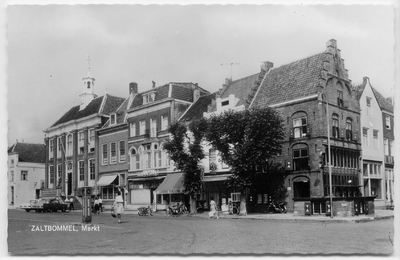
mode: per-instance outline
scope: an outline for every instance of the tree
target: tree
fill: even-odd
[[[207,127],[206,121],[202,119],[191,121],[188,125],[180,122],[176,122],[170,125],[169,130],[171,137],[164,145],[164,149],[168,151],[170,157],[174,162],[177,169],[184,173],[183,183],[185,188],[184,193],[190,195],[190,209],[191,213],[197,213],[196,201],[197,195],[202,191],[202,170],[200,166],[200,162],[205,156],[202,147],[202,143]]]
[[[281,143],[284,137],[283,122],[277,111],[267,107],[265,108],[255,108],[237,112],[230,110],[226,111],[219,115],[213,115],[208,120],[208,128],[206,134],[206,139],[214,148],[218,150],[223,161],[231,167],[232,175],[227,181],[227,185],[231,187],[240,189],[243,193],[255,182],[257,172],[259,172],[259,168],[266,164],[267,161],[281,152]],[[246,215],[246,197],[245,194],[241,197],[241,213]]]

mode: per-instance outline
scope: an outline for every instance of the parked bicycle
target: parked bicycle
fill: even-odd
[[[177,202],[179,203],[172,203],[168,206],[167,213],[171,216],[179,216],[183,214],[187,214],[189,213],[186,207],[183,203]]]
[[[141,216],[149,215],[152,216],[152,210],[151,206],[147,206],[149,207],[139,207],[138,210],[138,215]]]

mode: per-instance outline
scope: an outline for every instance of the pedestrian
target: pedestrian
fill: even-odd
[[[67,195],[64,202],[66,205],[67,203],[67,208],[69,208],[69,203],[70,205],[69,200]]]
[[[101,211],[102,213],[103,211],[102,198],[100,197],[98,198],[99,204],[99,209],[100,209],[98,213],[99,215]]]
[[[215,202],[213,197],[211,195],[210,199],[211,199],[210,203],[210,207],[209,218],[217,217],[215,218],[219,219],[217,208],[216,202]]]
[[[113,204],[114,213],[117,215],[119,225],[121,222],[121,216],[124,211],[123,200],[120,190],[119,192],[118,190],[117,195]]]
[[[99,208],[99,201],[97,197],[95,197],[94,206],[94,214],[98,214]]]
[[[74,199],[72,195],[69,201],[70,205],[69,203],[69,208],[70,212],[72,210],[74,210]]]

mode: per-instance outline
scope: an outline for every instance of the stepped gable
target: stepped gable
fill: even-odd
[[[228,86],[226,87],[221,91],[220,98],[228,98],[230,94],[234,94],[236,99],[237,97],[239,100],[236,106],[245,105],[246,109],[249,105],[249,102],[245,102],[247,101],[249,96],[254,92],[253,88],[255,87],[255,83],[258,80],[260,73],[257,73],[240,79],[238,79],[230,82]]]
[[[213,98],[215,101],[217,94],[217,92],[207,95],[200,96],[198,100],[189,107],[189,108],[179,121],[186,122],[188,122],[197,119],[203,118],[203,112],[207,112],[209,104],[210,105],[211,105]]]
[[[254,100],[253,106],[259,107],[260,106],[271,105],[311,95],[317,93],[317,89],[316,87],[320,85],[322,76],[320,71],[324,70],[324,62],[329,60],[328,53],[324,52],[279,67],[274,69],[271,69],[264,79]]]
[[[371,87],[379,105],[382,110],[385,110],[392,113],[394,112],[393,105],[384,97],[373,87],[371,85]]]
[[[17,142],[12,146],[8,149],[8,153],[18,153],[20,162],[46,163],[46,149],[45,144],[41,144],[23,143]]]
[[[67,123],[68,121],[75,120],[89,116],[93,114],[101,113],[104,114],[108,114],[114,111],[121,105],[124,100],[123,98],[114,97],[114,96],[107,95],[96,98],[91,101],[84,109],[80,111],[80,107],[79,105],[72,108],[67,112],[57,121],[52,125],[52,127],[56,126],[60,124]],[[105,103],[103,107],[102,106],[104,97],[105,99]]]

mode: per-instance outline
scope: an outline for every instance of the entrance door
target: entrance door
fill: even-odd
[[[67,191],[67,195],[71,195],[72,189],[72,172],[68,172],[70,173],[67,173],[68,178]]]

